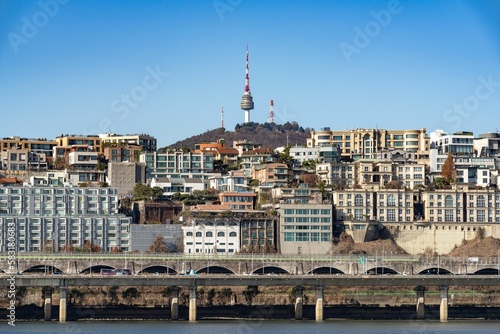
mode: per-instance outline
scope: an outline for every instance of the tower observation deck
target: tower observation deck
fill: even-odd
[[[254,110],[254,104],[252,96],[250,91],[249,78],[249,55],[248,48],[247,46],[246,55],[246,67],[245,86],[245,90],[243,94],[242,99],[240,106],[241,109],[244,110],[245,114],[245,119],[244,123],[246,123],[250,122],[250,110]]]

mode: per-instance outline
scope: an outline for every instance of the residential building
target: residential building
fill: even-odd
[[[233,141],[233,143],[232,147],[234,148],[238,151],[238,155],[241,157],[245,152],[254,150],[261,147],[261,144],[257,143],[250,142],[247,140],[236,140],[238,141]]]
[[[252,174],[252,179],[258,180],[260,188],[267,188],[282,187],[286,186],[289,182],[289,170],[287,164],[281,163],[275,162],[277,163],[271,163],[256,165],[253,167]]]
[[[319,254],[327,254],[331,247],[331,242],[333,235],[333,211],[332,204],[309,204],[299,203],[297,204],[280,204],[278,209],[279,213],[279,236],[280,252],[283,254],[308,254],[312,255]]]
[[[484,134],[479,134],[478,137],[473,140],[474,151],[478,157],[496,157],[500,156],[500,133],[486,133]]]
[[[17,147],[13,147],[13,148],[0,152],[0,169],[4,170],[15,171],[46,171],[48,168],[48,164],[45,153],[38,153],[30,151],[27,149],[18,149]]]
[[[454,156],[472,156],[474,152],[474,140],[473,133],[471,132],[462,131],[456,132],[450,135],[442,130],[437,130],[430,134],[430,148],[434,148],[438,150],[438,154],[444,155],[448,155],[449,152]]]
[[[201,191],[205,189],[205,184],[203,179],[199,178],[161,178],[161,179],[154,177],[151,181],[151,187],[159,187],[163,189],[163,195],[170,197],[177,192],[183,194],[190,194],[194,191]]]
[[[395,130],[373,129],[365,129],[361,128],[348,130],[338,130],[332,131],[329,127],[316,131],[311,131],[311,138],[307,139],[307,147],[312,147],[328,145],[338,146],[341,150],[341,157],[344,161],[363,159],[374,159],[379,151],[384,148],[395,148],[402,149],[409,152],[415,152],[418,158],[424,157],[428,155],[429,143],[429,139],[426,135],[426,129],[416,130]]]
[[[277,160],[272,149],[270,148],[257,148],[252,150],[246,151],[241,155],[240,163],[240,169],[244,171],[246,175],[250,176],[254,167],[261,164],[266,163],[276,162]]]
[[[213,218],[194,218],[190,224],[184,225],[182,227],[184,243],[184,253],[189,254],[213,254],[228,255],[240,252],[240,220],[233,218],[229,218],[215,217]]]
[[[48,186],[63,187],[66,182],[66,171],[52,171],[45,173],[45,175],[40,175],[30,176],[29,181],[29,185],[36,186]]]
[[[146,163],[146,179],[150,181],[153,177],[162,178],[200,178],[206,180],[210,177],[220,175],[220,173],[213,173],[213,168],[214,154],[211,152],[206,152],[194,153],[188,150],[182,149],[168,149],[161,152],[143,152],[140,156],[140,162]]]
[[[355,185],[357,181],[357,170],[356,172],[357,165],[353,163],[343,162],[320,163],[316,164],[316,173],[321,181],[323,181],[325,185],[334,188],[340,188],[351,187]]]
[[[285,187],[275,188],[271,189],[272,198],[274,203],[298,204],[299,203],[311,203],[322,204],[322,194],[318,188],[309,188],[304,184],[303,184],[297,188],[283,188]]]
[[[331,145],[325,145],[323,146],[307,147],[301,146],[297,146],[291,147],[289,153],[292,158],[296,162],[300,165],[305,162],[311,160],[317,162],[340,162],[340,147]]]
[[[333,202],[335,203],[336,217],[337,221],[350,220],[361,221],[376,220],[383,222],[412,222],[419,219],[417,216],[418,210],[415,209],[415,197],[418,192],[408,189],[345,189],[343,190],[337,190],[332,192]]]
[[[254,210],[255,206],[256,198],[256,193],[252,192],[219,192],[219,198],[222,205],[228,204],[230,210]]]
[[[99,138],[101,139],[103,147],[112,146],[127,146],[133,147],[137,146],[141,148],[141,151],[149,152],[153,152],[157,150],[157,139],[154,137],[147,134],[133,134],[121,135],[110,133],[106,133],[102,134],[99,134]]]
[[[78,135],[71,135],[63,134],[55,139],[56,145],[54,146],[61,146],[65,147],[74,145],[79,146],[84,145],[89,146],[91,151],[102,152],[102,144],[101,140],[98,136],[90,135],[86,136]]]
[[[140,145],[124,144],[104,144],[103,154],[106,159],[110,162],[139,162],[139,156],[143,149]]]
[[[427,221],[434,222],[474,222],[485,223],[500,222],[500,192],[494,189],[470,187],[466,185],[455,185],[450,189],[444,189],[427,192],[422,194],[424,200],[426,204],[425,209],[425,217]]]
[[[220,192],[238,192],[247,191],[248,187],[247,183],[248,177],[245,176],[243,171],[239,170],[234,171],[232,170],[226,175],[213,176],[208,179],[208,188],[213,188]]]
[[[46,158],[51,156],[53,147],[57,145],[56,141],[52,140],[47,140],[46,138],[30,139],[26,138],[22,138],[18,136],[13,136],[11,137],[7,137],[0,139],[0,152],[6,151],[11,149],[16,148],[20,150],[26,150],[33,153],[38,154],[45,154]]]
[[[238,149],[226,147],[224,139],[220,139],[215,143],[203,143],[195,144],[195,148],[193,152],[195,153],[204,152],[212,152],[214,155],[214,160],[219,160],[226,164],[230,165],[236,163],[238,160],[239,153]]]
[[[14,224],[16,228],[16,250],[21,252],[28,251],[41,251],[50,246],[55,252],[72,247],[81,247],[88,241],[101,247],[103,251],[110,251],[116,247],[125,251],[129,251],[129,227],[132,219],[118,214],[118,199],[117,190],[112,188],[43,187],[24,186],[20,187],[0,187],[0,248],[4,253],[7,249],[7,228]]]

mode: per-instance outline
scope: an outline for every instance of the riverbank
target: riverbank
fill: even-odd
[[[90,320],[170,320],[170,307],[138,307],[121,305],[103,308],[81,307],[67,306],[67,321]],[[409,320],[416,319],[416,312],[415,305],[390,306],[364,305],[348,306],[344,305],[324,306],[324,320]],[[199,320],[244,319],[270,319],[281,320],[294,319],[294,307],[290,305],[263,306],[232,305],[225,306],[197,307],[197,315]],[[464,305],[466,306],[449,306],[448,315],[449,320],[472,319],[500,320],[500,307],[481,307]],[[16,321],[38,321],[43,318],[43,309],[35,305],[25,305],[16,308]],[[425,310],[426,320],[439,320],[439,305],[426,305]],[[315,320],[315,305],[304,305],[303,310],[303,320]],[[184,306],[179,306],[179,320],[188,320],[188,308]],[[58,320],[58,306],[53,306],[52,310],[53,320]],[[1,315],[2,319],[6,319],[4,315]],[[3,309],[1,313],[6,313]]]

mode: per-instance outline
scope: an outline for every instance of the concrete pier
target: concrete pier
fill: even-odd
[[[303,289],[301,286],[297,286],[295,290],[295,320],[302,320],[303,316]]]
[[[322,286],[317,286],[316,289],[316,298],[315,317],[316,321],[323,321],[324,317],[323,312],[323,295],[324,287]]]
[[[65,286],[60,286],[59,289],[60,298],[59,305],[59,322],[63,323],[66,322],[67,312],[67,287]]]
[[[448,286],[446,285],[441,285],[440,288],[440,321],[443,322],[447,322],[448,320]]]
[[[46,321],[50,321],[52,316],[51,312],[52,308],[52,288],[48,287],[43,287],[42,292],[43,292],[44,306],[44,320]]]
[[[189,286],[189,321],[196,321],[197,317],[197,299],[196,294],[197,290],[197,286]]]
[[[425,317],[425,287],[423,286],[418,286],[417,289],[417,296],[416,307],[417,319],[424,319]]]
[[[179,288],[175,286],[173,287],[172,288],[171,308],[171,320],[178,320],[179,316],[179,301],[178,303],[179,295]]]

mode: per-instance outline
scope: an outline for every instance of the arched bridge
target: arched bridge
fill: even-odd
[[[135,274],[184,274],[194,269],[198,274],[256,274],[269,275],[290,274],[295,275],[312,274],[316,275],[327,274],[341,274],[411,275],[424,274],[431,275],[463,274],[480,275],[498,275],[500,271],[499,258],[468,258],[422,257],[410,256],[318,255],[311,257],[299,255],[263,254],[236,254],[227,256],[215,255],[154,254],[138,253],[20,253],[10,259],[4,252],[0,257],[0,273],[45,274],[78,274],[99,273],[102,268],[128,268]]]

